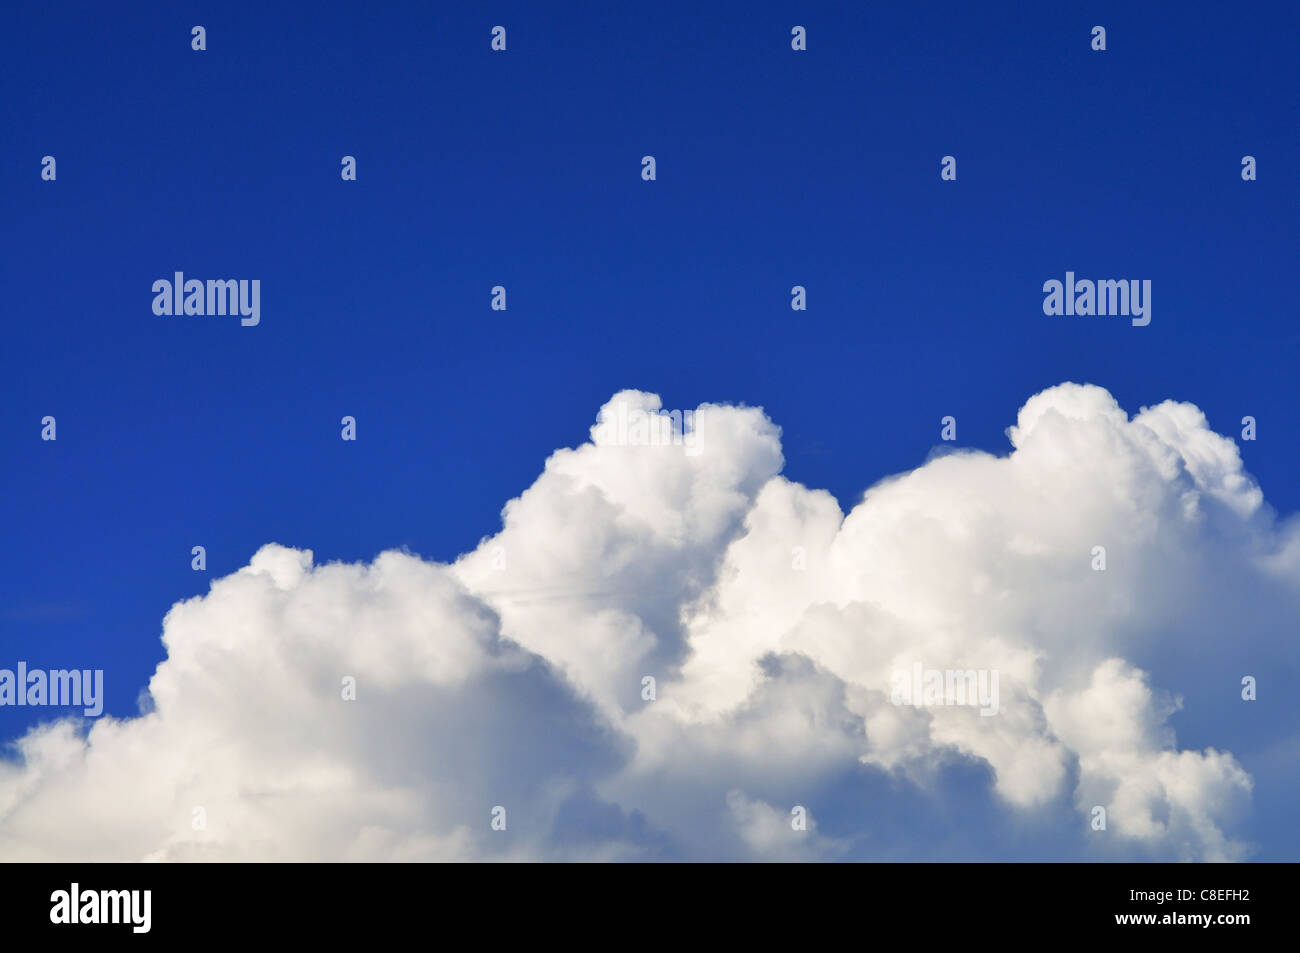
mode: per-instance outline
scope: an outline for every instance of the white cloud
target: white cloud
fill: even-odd
[[[1060,853],[1232,859],[1249,853],[1232,828],[1249,809],[1252,778],[1223,746],[1179,751],[1171,718],[1235,687],[1243,644],[1256,662],[1277,651],[1269,624],[1297,617],[1300,586],[1298,531],[1278,527],[1230,441],[1213,433],[1195,406],[1166,402],[1130,418],[1102,388],[1065,384],[1031,397],[1008,432],[1014,450],[1006,457],[951,452],[875,485],[847,515],[832,496],[783,478],[779,430],[759,409],[707,405],[697,410],[697,455],[677,446],[623,446],[598,425],[617,405],[658,412],[658,396],[625,390],[604,407],[591,443],[554,453],[535,483],[504,509],[502,530],[449,567],[390,551],[368,565],[314,565],[311,553],[269,544],[207,594],[175,605],[163,623],[167,656],[149,685],[155,709],[135,719],[98,721],[84,737],[70,722],[41,727],[18,742],[17,758],[0,764],[0,857],[15,859],[537,858],[943,856],[957,843],[978,851],[979,833],[933,832],[924,804],[967,797],[975,817],[955,824],[1054,822]],[[1001,695],[995,717],[966,706],[906,708],[890,702],[891,674],[919,663],[929,669],[997,670]],[[1087,829],[1092,805],[1107,806],[1108,831]],[[796,803],[815,819],[803,833],[789,826]],[[507,831],[490,830],[491,809],[506,807]],[[1092,570],[1093,546],[1106,546],[1107,571]],[[339,697],[343,677],[356,678],[357,701]],[[656,701],[642,699],[645,675],[656,678]]]

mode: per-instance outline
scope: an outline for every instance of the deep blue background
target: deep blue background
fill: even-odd
[[[655,3],[339,4],[7,4],[0,19],[0,527],[0,663],[107,668],[109,712],[126,716],[163,653],[158,638],[165,609],[241,565],[268,540],[314,549],[318,561],[366,559],[391,546],[449,560],[498,528],[501,506],[533,481],[548,452],[583,441],[600,403],[625,386],[657,391],[671,409],[715,401],[758,403],[785,429],[786,474],[852,504],[871,482],[924,461],[946,413],[957,416],[959,444],[1006,453],[1004,431],[1027,396],[1064,379],[1105,385],[1129,412],[1170,397],[1192,401],[1234,439],[1246,413],[1259,418],[1259,440],[1242,448],[1269,501],[1285,514],[1300,508],[1296,415],[1297,89],[1295,4],[969,4]],[[1152,279],[1153,322],[1043,316],[1041,283],[1070,269],[1081,277]],[[151,282],[179,270],[194,278],[261,278],[263,320],[153,316]],[[32,711],[6,709],[0,740],[20,735]],[[358,417],[358,443],[338,439],[342,415]],[[940,182],[939,158],[957,156],[958,182]],[[489,310],[489,288],[507,286],[509,311]],[[493,25],[508,27],[508,53],[488,49]],[[342,155],[357,156],[359,181],[340,181]],[[189,569],[194,544],[207,546],[209,573]],[[789,49],[793,24],[808,27],[808,52]],[[793,284],[808,287],[808,312],[789,309]],[[657,156],[658,182],[641,181],[641,155]],[[1257,156],[1259,181],[1240,180],[1242,155]],[[57,416],[58,442],[39,440],[43,415]],[[1108,28],[1108,51],[1090,51],[1092,25]],[[207,27],[207,52],[190,50],[192,25]],[[57,182],[39,178],[44,154],[58,159]]]

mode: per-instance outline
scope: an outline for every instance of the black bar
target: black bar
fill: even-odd
[[[216,942],[283,936],[299,944],[413,935],[435,944],[462,944],[455,936],[493,944],[515,939],[534,945],[579,939],[605,944],[683,942],[698,936],[811,943],[843,932],[850,943],[872,947],[892,936],[915,949],[936,949],[952,942],[1010,939],[1053,941],[1134,934],[1146,941],[1201,939],[1218,943],[1283,934],[1292,916],[1286,905],[1293,865],[1126,864],[521,865],[367,864],[0,864],[4,884],[0,908],[6,938],[154,941],[196,937]],[[68,914],[74,882],[87,915],[86,893],[105,891],[150,891],[148,932],[143,932],[143,892],[138,909],[115,894],[104,909],[119,903],[119,924],[52,923],[52,917]],[[1119,923],[1118,917],[1149,916],[1155,921]],[[69,895],[60,909],[59,890]],[[1211,923],[1188,922],[1209,915]],[[1222,922],[1244,915],[1246,922]]]

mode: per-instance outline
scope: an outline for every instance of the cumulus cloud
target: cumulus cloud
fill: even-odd
[[[387,551],[368,564],[315,563],[311,552],[270,544],[204,595],[176,604],[163,621],[167,656],[149,683],[150,709],[136,718],[46,724],[26,734],[0,767],[0,857],[8,859],[867,859],[1034,856],[1029,840],[1054,857],[1245,859],[1253,848],[1236,830],[1251,810],[1252,776],[1228,747],[1243,742],[1244,701],[1200,718],[1213,699],[1237,698],[1239,678],[1284,653],[1278,626],[1300,616],[1300,545],[1295,526],[1277,523],[1231,441],[1213,432],[1196,406],[1168,401],[1130,417],[1103,388],[1063,383],[1028,399],[1008,433],[1011,453],[951,452],[875,484],[847,514],[833,496],[785,478],[779,430],[759,408],[709,405],[684,427],[652,394],[625,390],[600,409],[588,443],[552,454],[536,482],[504,507],[501,529],[450,565]],[[899,699],[923,673],[995,675],[996,704],[980,706],[942,695]],[[1184,716],[1201,744],[1182,749],[1173,723]],[[1107,829],[1091,828],[1094,807],[1106,808]],[[644,429],[610,425],[631,415]]]

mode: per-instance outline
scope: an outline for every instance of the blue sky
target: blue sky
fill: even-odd
[[[314,550],[317,560],[368,560],[394,546],[449,561],[499,528],[501,507],[533,482],[550,452],[585,440],[597,408],[623,387],[660,393],[667,408],[715,401],[760,406],[784,431],[785,475],[853,506],[868,485],[926,460],[945,414],[958,418],[958,445],[1008,453],[1005,431],[1028,396],[1065,380],[1101,384],[1131,413],[1168,398],[1196,403],[1216,431],[1236,439],[1244,414],[1258,418],[1259,440],[1241,444],[1245,466],[1281,515],[1299,509],[1294,286],[1300,189],[1294,45],[1300,14],[1292,4],[1030,4],[588,3],[365,6],[336,4],[16,4],[0,31],[0,168],[6,332],[0,355],[1,482],[0,643],[33,666],[105,668],[108,713],[127,716],[164,653],[158,637],[166,608],[240,567],[267,541]],[[1070,269],[1081,277],[1151,279],[1152,322],[1043,316],[1041,283]],[[260,278],[262,321],[153,315],[151,283],[180,269],[190,278]],[[0,738],[12,741],[36,720],[30,710],[4,710]],[[508,52],[489,51],[490,27],[507,25]],[[808,27],[808,52],[790,51],[791,25]],[[940,156],[957,157],[958,181],[939,181]],[[338,439],[343,414],[358,419],[356,444]],[[190,570],[193,545],[207,547],[209,573]],[[341,156],[357,157],[358,181],[340,181]],[[489,309],[489,289],[507,287],[508,311]],[[57,157],[57,182],[40,180],[41,156]],[[1241,181],[1241,156],[1257,157],[1258,181]],[[57,442],[39,440],[43,415],[57,417]],[[1093,24],[1107,27],[1107,51],[1088,48]],[[192,25],[207,27],[207,51],[189,49]],[[657,181],[640,180],[642,155],[657,157]],[[807,287],[808,311],[790,310],[794,284]]]

